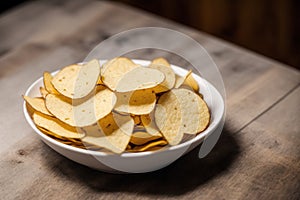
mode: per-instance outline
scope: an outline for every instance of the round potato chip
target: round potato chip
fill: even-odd
[[[95,88],[95,93],[96,94],[92,93],[83,99],[70,101],[71,100],[63,97],[51,94],[46,95],[46,106],[49,111],[56,117],[62,121],[72,126],[82,127],[91,125],[95,123],[100,119],[109,114],[112,110],[116,102],[116,98],[115,94],[104,86],[100,85]]]
[[[154,58],[156,59],[152,60],[151,64],[160,65],[161,65],[165,66],[170,67],[170,63],[164,58],[160,57],[158,58]]]
[[[120,80],[117,85],[115,91],[120,92],[127,92],[144,89],[152,88],[163,82],[165,78],[164,74],[158,70],[146,67],[136,67],[130,71],[125,74],[124,75]]]
[[[114,109],[119,112],[124,113],[128,113],[136,115],[148,114],[149,113],[154,109],[156,101],[156,96],[154,92],[150,89],[144,89],[142,90],[138,90],[131,92],[120,93],[116,93],[117,99],[117,101]]]
[[[85,135],[82,133],[78,133],[76,128],[68,125],[62,122],[54,117],[49,116],[41,113],[35,112],[33,115],[33,120],[36,125],[45,129],[58,135],[62,137],[71,138],[81,138]]]
[[[90,132],[85,133],[87,134],[82,140],[83,142],[105,148],[115,153],[120,153],[124,152],[126,148],[129,143],[134,126],[134,122],[132,118],[129,116],[120,115],[116,113],[110,113],[110,114],[103,118],[99,120],[98,124],[99,126],[99,130],[101,130],[101,134],[97,133],[98,134],[93,134]]]
[[[148,67],[159,70],[160,71],[164,74],[165,78],[163,82],[153,88],[153,89],[155,92],[156,93],[164,92],[169,90],[172,89],[175,83],[175,74],[172,68],[164,65],[158,64],[152,64]]]
[[[149,134],[149,133],[142,131],[136,131],[138,132],[134,132],[131,137],[130,142],[136,145],[142,145],[151,141],[156,140],[162,137],[162,135],[158,134],[160,135],[154,136]]]
[[[48,110],[45,105],[45,100],[42,98],[37,97],[33,98],[32,98],[28,96],[24,96],[25,101],[36,111],[37,111],[49,116],[53,116]]]
[[[140,116],[143,126],[144,124],[144,126],[146,130],[148,134],[149,132],[149,134],[154,136],[161,135],[161,134],[155,122],[154,118],[154,114],[152,111],[150,114],[146,115],[141,115],[141,118]]]
[[[182,88],[178,88],[180,89],[174,89],[172,90],[173,94],[177,97],[177,101],[179,101],[181,109],[182,116],[181,121],[181,128],[183,133],[191,134],[195,134],[201,132],[208,126],[210,117],[208,108],[204,102],[197,94],[192,91]]]
[[[104,64],[101,70],[101,74],[102,82],[108,87],[112,90],[115,91],[117,86],[119,82],[123,77],[126,73],[139,66],[130,60],[130,59],[122,57],[117,57],[119,58],[115,58],[109,61]]]
[[[95,59],[93,60],[92,60],[86,64],[82,65],[71,65],[64,68],[59,72],[56,74],[52,80],[52,83],[56,90],[61,94],[66,97],[73,99],[77,99],[82,98],[88,95],[94,88],[98,81],[100,73],[100,68],[99,61]]]
[[[48,93],[55,94],[59,94],[57,90],[54,87],[51,82],[53,78],[51,74],[48,72],[44,72],[43,76],[43,80],[45,88]]]
[[[178,88],[183,85],[183,84],[186,79],[192,72],[191,69],[190,72],[189,70],[185,76],[183,76],[183,77],[176,74],[175,81],[175,83],[174,88]]]
[[[183,135],[182,128],[181,130],[182,114],[180,104],[176,96],[173,92],[173,90],[170,90],[162,95],[159,99],[154,112],[155,120],[157,126],[166,140],[167,140],[170,145],[175,145],[179,144],[182,139]]]

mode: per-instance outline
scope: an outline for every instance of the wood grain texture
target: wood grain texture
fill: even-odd
[[[0,16],[0,78],[1,92],[0,107],[1,111],[0,120],[0,195],[6,199],[131,199],[245,199],[299,199],[300,195],[300,170],[299,156],[300,134],[299,120],[300,72],[269,59],[194,30],[117,3],[97,1],[54,1],[32,1]],[[24,119],[21,106],[22,102],[21,96],[32,82],[42,75],[42,71],[52,71],[68,64],[81,61],[94,46],[111,35],[132,28],[145,26],[157,26],[171,28],[187,34],[204,46],[217,64],[223,76],[227,93],[227,117],[224,131],[214,150],[204,159],[197,159],[198,148],[166,168],[152,173],[135,175],[116,175],[99,172],[77,164],[61,156],[42,143],[35,135]],[[151,59],[157,56],[165,56],[173,63],[190,68],[188,63],[174,55],[159,51],[146,50],[127,54],[132,57]]]

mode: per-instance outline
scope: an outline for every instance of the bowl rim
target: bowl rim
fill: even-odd
[[[191,139],[177,145],[172,146],[168,146],[159,150],[154,151],[136,152],[124,152],[120,154],[117,154],[109,152],[96,151],[78,148],[59,142],[43,133],[37,128],[30,116],[27,109],[25,100],[23,100],[23,110],[26,120],[34,131],[41,137],[45,140],[64,149],[75,152],[95,156],[104,156],[102,157],[111,156],[118,156],[126,158],[127,157],[141,157],[155,154],[168,151],[173,151],[177,150],[181,148],[187,148],[199,140],[202,140],[213,132],[219,125],[225,113],[225,104],[224,100],[222,96],[216,88],[210,83],[201,77],[196,74],[191,73],[210,87],[214,89],[218,97],[221,101],[221,115],[216,117],[216,121],[210,131],[206,129],[206,130],[202,132],[195,137]],[[32,83],[26,91],[24,96],[28,96],[31,91],[43,78],[43,76]],[[138,64],[144,65],[148,65],[151,61],[147,60],[135,59],[131,59]],[[171,67],[176,69],[178,68],[187,72],[187,69],[171,64]],[[57,71],[51,72],[52,75],[56,74],[59,70],[55,70]],[[106,62],[106,59],[101,59],[100,62]],[[84,64],[82,62],[77,64]],[[211,127],[211,121],[209,125]]]

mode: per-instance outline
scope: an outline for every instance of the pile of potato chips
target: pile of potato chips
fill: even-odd
[[[175,145],[205,130],[210,123],[210,112],[200,93],[198,84],[193,77],[191,70],[183,77],[175,74],[168,61],[163,58],[155,58],[149,66],[141,66],[124,57],[118,57],[108,61],[101,67],[97,59],[84,64],[76,64],[64,67],[54,76],[47,72],[44,73],[44,87],[40,87],[41,97],[33,97],[24,96],[28,110],[37,128],[47,135],[65,144],[80,148],[114,152],[114,153],[151,151],[159,149],[167,145]]]

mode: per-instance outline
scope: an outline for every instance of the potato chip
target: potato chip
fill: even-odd
[[[152,111],[150,114],[146,115],[141,115],[141,118],[140,116],[143,126],[144,124],[144,126],[146,130],[148,134],[149,132],[149,134],[154,136],[161,135],[161,134],[155,122],[154,115],[154,114]]]
[[[181,128],[184,133],[191,134],[195,134],[200,132],[204,130],[207,126],[210,118],[208,109],[205,103],[204,102],[197,94],[192,91],[182,88],[178,88],[180,89],[174,89],[172,90],[173,94],[177,97],[177,101],[179,101],[181,109],[182,116],[181,121]]]
[[[33,113],[37,111],[31,106],[27,103],[26,104],[26,109],[28,113],[31,118],[33,117]]]
[[[97,85],[104,85],[103,81],[102,80],[100,75],[97,82]]]
[[[134,121],[135,125],[137,125],[141,124],[141,122],[140,115],[133,115],[132,117]]]
[[[186,79],[192,72],[192,70],[190,70],[190,72],[189,70],[185,76],[183,76],[183,77],[176,74],[175,81],[175,83],[174,88],[178,88],[183,85],[183,84]]]
[[[42,127],[38,126],[36,127],[42,132],[49,136],[51,136],[51,137],[61,141],[64,141],[73,142],[70,140],[74,138],[72,138],[64,137],[60,135],[57,135],[57,134],[46,129]]]
[[[75,100],[74,99],[72,103],[69,99],[64,98],[60,96],[49,94],[46,97],[46,106],[49,111],[56,117],[62,121],[69,125],[74,126],[82,127],[91,125],[95,123],[102,118],[111,112],[116,102],[116,98],[115,94],[104,86],[98,85],[95,91],[95,95],[93,92],[85,98],[81,100]]]
[[[192,73],[190,73],[186,78],[183,84],[183,85],[187,85],[191,87],[194,91],[195,92],[199,92],[199,86],[196,80],[193,78]]]
[[[43,98],[45,98],[48,93],[49,95],[49,92],[43,87],[38,88],[40,89],[40,93]]]
[[[153,89],[155,92],[156,93],[164,92],[169,90],[172,89],[175,83],[175,74],[171,67],[166,66],[164,65],[156,64],[152,64],[148,67],[159,70],[160,71],[164,74],[165,78],[163,82],[153,88]]]
[[[101,147],[105,148],[115,153],[122,153],[126,148],[130,140],[132,132],[133,132],[134,123],[133,119],[129,116],[125,116],[114,113],[110,113],[110,114],[103,118],[99,120],[99,126],[102,133],[92,134],[88,131],[87,134],[82,140],[83,142],[95,145]]]
[[[120,93],[116,93],[117,99],[117,101],[114,109],[119,112],[126,113],[128,113],[136,115],[148,114],[149,113],[154,109],[156,101],[156,96],[154,92],[150,89],[145,89],[143,90],[138,90],[131,92]]]
[[[206,129],[210,121],[210,115],[209,110],[200,92],[198,83],[194,78],[191,70],[184,76],[177,75],[167,60],[160,57],[153,60],[148,67],[143,67],[124,57],[119,57],[108,61],[100,68],[98,60],[93,60],[85,64],[76,64],[65,67],[53,77],[49,72],[44,72],[44,87],[40,87],[41,97],[34,98],[25,96],[26,108],[37,128],[43,133],[61,143],[78,148],[104,152],[121,153],[125,151],[132,152],[155,151],[163,148],[169,144],[173,146],[190,140]]]
[[[24,96],[25,101],[36,111],[38,111],[42,113],[47,115],[52,116],[52,115],[48,110],[45,105],[45,102],[43,98],[39,98],[39,97],[32,98],[28,96]]]
[[[165,66],[170,67],[170,63],[164,58],[160,57],[158,58],[154,58],[156,59],[152,60],[151,64],[161,65]]]
[[[43,80],[45,88],[48,92],[48,93],[55,94],[59,94],[57,90],[54,87],[51,82],[53,78],[51,74],[48,72],[44,72],[43,76]]]
[[[149,134],[149,133],[142,131],[136,131],[138,132],[134,132],[131,137],[130,142],[136,145],[142,145],[153,140],[156,140],[162,137],[163,136],[159,134],[155,136]]]
[[[164,140],[157,140],[159,141],[154,141],[141,146],[136,146],[131,150],[128,151],[136,152],[140,152],[154,150],[154,149],[156,150],[159,148],[153,148],[156,147],[160,147],[158,146],[162,147],[168,144],[168,142]]]
[[[81,138],[85,135],[82,133],[78,133],[75,127],[70,126],[62,122],[54,117],[49,116],[41,113],[35,112],[33,115],[33,120],[36,125],[43,128],[60,136],[70,138]]]
[[[181,110],[180,103],[177,99],[176,95],[173,92],[173,90],[170,90],[162,95],[159,99],[154,112],[155,120],[157,126],[166,140],[167,140],[170,145],[175,145],[179,144],[183,136],[183,133],[181,129],[181,124],[182,116]]]
[[[82,98],[88,95],[94,88],[99,78],[100,72],[100,68],[99,61],[95,59],[83,65],[71,65],[64,68],[56,74],[52,80],[52,83],[55,88],[58,92],[66,97],[74,99],[77,99]]]
[[[104,64],[101,70],[101,76],[103,83],[107,86],[112,90],[116,90],[116,88],[119,82],[127,72],[128,72],[135,68],[140,67],[129,59],[127,58],[121,57],[117,57],[119,58],[115,58],[109,61]]]
[[[120,80],[116,86],[115,91],[120,92],[127,92],[144,89],[152,88],[156,86],[164,81],[165,77],[163,73],[156,69],[149,68],[145,67],[136,67],[130,71],[125,74],[124,75]]]

